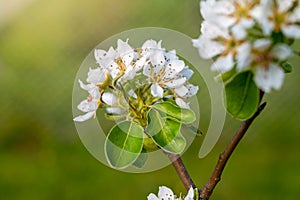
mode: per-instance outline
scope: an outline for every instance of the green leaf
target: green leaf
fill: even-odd
[[[185,124],[191,123],[195,121],[196,119],[195,114],[192,110],[188,109],[181,108],[178,106],[170,102],[163,102],[155,104],[151,107],[161,112],[166,114],[169,118],[177,122]]]
[[[237,73],[235,68],[233,68],[233,69],[227,72],[221,74],[215,77],[215,80],[225,82],[223,83],[230,82],[231,79],[232,81],[232,79],[236,74]]]
[[[122,121],[114,126],[110,131],[106,139],[105,144],[105,149],[106,157],[110,165],[115,168],[120,169],[125,168],[135,162],[142,150],[143,144],[143,128],[138,124],[134,122],[130,121]]]
[[[166,151],[171,153],[180,154],[184,149],[186,145],[186,141],[185,140],[180,133],[181,124],[178,122],[172,120],[165,115],[163,117],[161,113],[154,109],[150,109],[149,113],[148,114],[148,125],[146,130],[147,134],[151,136],[154,142],[161,148]]]
[[[233,80],[225,85],[226,102],[225,103],[227,111],[235,118],[242,120],[248,119],[249,118],[255,113],[258,107],[259,103],[259,90],[253,80],[253,74],[249,71],[238,74],[233,79]]]
[[[134,166],[138,168],[142,168],[145,164],[147,160],[148,156],[147,151],[144,149],[143,149],[136,161],[133,163],[133,167]]]
[[[275,44],[280,43],[284,43],[285,41],[285,37],[283,33],[281,32],[272,32],[272,34],[271,35]]]
[[[144,144],[143,148],[145,148],[148,152],[152,152],[158,150],[158,148],[156,144],[154,142],[152,138],[147,138],[149,137],[145,138],[144,139]]]
[[[168,145],[164,146],[164,148],[163,149],[168,152],[170,152],[176,154],[181,154],[184,150],[186,146],[186,141],[185,139],[180,132],[176,135],[176,136]]]
[[[291,73],[292,72],[292,68],[293,68],[291,64],[289,62],[285,61],[281,63],[280,64],[283,69],[285,73]]]

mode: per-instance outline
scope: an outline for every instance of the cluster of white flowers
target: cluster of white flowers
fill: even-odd
[[[204,20],[201,26],[201,36],[197,39],[193,40],[193,44],[199,51],[200,56],[205,59],[214,59],[212,70],[224,73],[233,70],[238,72],[246,70],[251,70],[255,76],[254,80],[258,87],[264,91],[269,92],[273,89],[280,89],[284,79],[284,71],[280,64],[293,54],[288,44],[295,39],[300,38],[300,0],[208,0],[200,2],[200,11]]]
[[[161,41],[148,40],[143,44],[141,48],[134,49],[128,43],[128,38],[125,42],[119,39],[117,43],[117,48],[110,47],[108,51],[97,49],[94,52],[94,56],[99,66],[94,69],[89,69],[87,80],[87,84],[85,84],[79,79],[79,83],[82,89],[86,90],[89,94],[88,98],[84,100],[78,105],[78,109],[86,113],[75,118],[74,121],[84,121],[93,117],[99,107],[105,107],[108,114],[115,115],[123,115],[127,117],[134,115],[143,116],[141,112],[150,106],[165,99],[172,99],[179,106],[183,108],[189,108],[189,103],[185,100],[197,94],[198,87],[188,83],[188,81],[194,73],[184,62],[178,58],[175,50],[168,51],[161,47]],[[132,110],[135,112],[130,112]]]
[[[159,189],[158,196],[152,193],[148,195],[147,199],[150,200],[182,200],[182,199],[181,195],[179,198],[176,197],[171,189],[165,186],[160,186]],[[194,198],[194,189],[191,187],[188,192],[188,193],[183,200],[193,200]]]

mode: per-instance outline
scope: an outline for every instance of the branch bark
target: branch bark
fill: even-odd
[[[227,162],[235,149],[245,134],[252,123],[265,107],[267,103],[262,103],[259,107],[256,113],[250,119],[243,121],[228,145],[224,151],[220,154],[219,159],[212,174],[210,178],[206,184],[200,192],[200,199],[203,200],[208,200],[217,184],[221,179],[221,176]],[[263,95],[261,91],[261,99]]]
[[[183,184],[187,191],[189,190],[191,186],[194,188],[196,188],[196,186],[193,181],[186,168],[180,156],[175,154],[167,153],[169,152],[164,152],[168,157],[171,160],[172,164],[181,180]]]

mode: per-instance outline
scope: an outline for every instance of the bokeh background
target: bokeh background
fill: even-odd
[[[144,174],[129,174],[113,170],[103,165],[90,155],[79,139],[72,118],[72,88],[77,71],[86,55],[100,42],[114,34],[133,28],[150,26],[155,27],[163,27],[179,31],[193,38],[198,37],[201,18],[199,12],[199,0],[182,1],[178,0],[154,0],[150,1],[138,0],[125,1],[119,0],[54,0],[50,1],[40,0],[0,0],[0,199],[73,199],[145,199],[150,192],[157,193],[159,185],[168,185],[178,194],[185,190],[171,166],[155,172]],[[211,199],[273,199],[298,199],[300,184],[300,127],[299,58],[294,57],[291,61],[295,66],[293,73],[286,76],[285,84],[280,92],[273,92],[265,98],[268,103],[267,107],[251,128],[226,167],[221,181]],[[210,175],[219,153],[223,149],[240,123],[228,117],[222,137],[212,152],[202,160],[197,157],[202,138],[197,138],[190,149],[182,156],[197,185],[202,187]],[[299,43],[293,46],[296,51],[300,47]]]

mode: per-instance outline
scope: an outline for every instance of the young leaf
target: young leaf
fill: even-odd
[[[192,110],[188,109],[181,108],[174,104],[170,102],[162,102],[153,105],[153,108],[167,115],[167,117],[168,117],[173,120],[180,123],[186,124],[194,122],[196,119],[195,114]]]
[[[292,68],[293,68],[291,64],[289,62],[285,61],[281,63],[280,64],[283,69],[285,73],[291,73],[292,72]]]
[[[242,120],[248,119],[249,118],[255,113],[258,107],[259,103],[259,90],[253,80],[253,74],[249,71],[238,74],[233,79],[233,80],[225,85],[226,102],[225,103],[227,111],[235,118]]]
[[[105,144],[105,149],[106,157],[110,165],[115,168],[120,169],[125,168],[135,162],[142,150],[143,144],[143,128],[138,124],[134,122],[130,121],[122,121],[114,126],[110,131],[106,139]]]
[[[166,151],[171,153],[180,154],[184,149],[186,145],[186,143],[185,139],[181,136],[180,132],[181,124],[166,117],[167,116],[162,116],[161,113],[154,109],[150,109],[149,113],[148,114],[148,125],[146,131],[150,136],[152,136],[153,141],[161,148]]]

